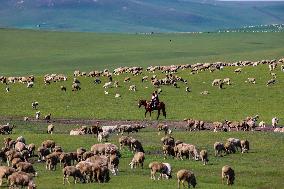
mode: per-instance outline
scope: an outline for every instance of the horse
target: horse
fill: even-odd
[[[144,106],[146,111],[145,113],[145,117],[146,119],[146,115],[148,111],[150,113],[150,117],[151,117],[151,112],[155,110],[158,110],[157,121],[160,115],[160,112],[162,109],[163,115],[166,119],[166,115],[165,104],[163,102],[159,102],[155,108],[153,110],[153,107],[151,107],[151,103],[146,100],[139,100],[139,104],[138,102],[139,109],[142,106]]]

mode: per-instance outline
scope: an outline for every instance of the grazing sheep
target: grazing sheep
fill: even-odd
[[[28,145],[27,148],[29,152],[30,156],[29,154],[30,157],[34,156],[35,146],[36,145],[32,143]]]
[[[69,184],[70,184],[68,177],[69,179],[69,176],[72,176],[74,179],[74,184],[78,183],[77,182],[77,178],[81,180],[84,180],[84,176],[82,174],[79,169],[73,166],[65,166],[67,167],[63,168],[62,173],[63,171],[63,183],[65,186],[66,179]]]
[[[28,82],[27,84],[27,88],[32,88],[34,84],[33,82]]]
[[[41,160],[45,160],[45,157],[50,154],[50,150],[48,148],[44,147],[40,147],[37,149],[38,155],[38,162],[43,161]]]
[[[235,176],[234,170],[230,167],[230,166],[226,165],[222,167],[222,184],[223,182],[223,181],[226,177],[227,181],[227,185],[232,185],[234,184]]]
[[[41,114],[40,111],[37,111],[36,114],[35,119],[37,119],[38,120]]]
[[[54,171],[56,170],[56,166],[59,160],[59,157],[61,153],[55,152],[52,153],[48,155],[47,155],[45,159],[46,159],[46,170],[50,170],[48,171],[54,170]]]
[[[153,162],[149,164],[149,168],[151,169],[151,179],[155,179],[154,180],[157,178],[155,176],[156,172],[159,172],[160,174],[158,178],[158,181],[161,177],[162,179],[164,174],[165,175],[167,179],[172,178],[171,173],[171,169],[170,164],[166,163],[157,162]]]
[[[124,82],[130,82],[130,77],[126,77],[124,80]]]
[[[117,98],[121,97],[121,95],[117,93],[115,96],[115,98]]]
[[[161,138],[161,143],[162,141],[163,145],[166,145],[175,146],[175,139],[173,137],[169,136],[164,136],[166,137]]]
[[[165,135],[170,134],[172,133],[171,129],[169,129],[168,125],[165,125],[161,123],[160,124],[159,123],[157,127],[159,132],[158,131],[158,135],[160,135],[160,131],[164,131]]]
[[[83,155],[87,150],[81,147],[77,149],[76,152],[78,161],[82,161],[83,159]]]
[[[7,177],[17,171],[16,170],[16,169],[6,166],[0,166],[0,186],[2,186],[3,178],[7,178]]]
[[[254,84],[256,83],[256,79],[254,78],[248,78],[247,81],[244,82],[246,82]]]
[[[268,80],[266,85],[268,86],[276,83],[276,80],[275,79],[271,79],[269,80]]]
[[[111,87],[112,82],[108,82],[104,84],[103,87],[103,88],[107,88]]]
[[[46,148],[50,148],[52,150],[55,146],[55,142],[52,140],[46,140],[44,141],[43,141],[41,145],[42,145],[42,147]]]
[[[238,151],[238,148],[242,149],[241,148],[241,143],[240,139],[234,138],[228,138],[227,141],[233,144],[237,151]]]
[[[163,148],[164,159],[168,158],[166,157],[169,156],[175,157],[176,155],[174,146],[167,145],[163,145],[163,146],[162,150]]]
[[[228,154],[235,153],[236,151],[236,149],[233,143],[229,142],[227,142],[224,144],[225,152]]]
[[[81,88],[79,84],[77,83],[73,83],[71,87],[72,89],[72,91],[77,91],[81,90]]]
[[[242,140],[240,141],[241,147],[241,152],[243,153],[247,152],[247,154],[250,148],[249,147],[249,141],[247,140]]]
[[[230,78],[225,78],[223,81],[224,84],[231,85],[231,82]]]
[[[67,90],[65,86],[60,86],[61,91],[67,92],[65,91]]]
[[[53,124],[49,124],[51,125],[48,125],[47,133],[49,134],[53,134],[54,129],[54,125]]]
[[[16,163],[17,171],[22,171],[26,173],[31,173],[35,176],[37,176],[37,173],[34,168],[32,164],[28,162],[19,162],[17,165]]]
[[[21,142],[25,144],[26,142],[25,143],[25,138],[23,136],[19,136],[18,138],[17,136],[16,142]]]
[[[242,72],[242,68],[238,68],[233,71],[236,73],[241,73]]]
[[[110,154],[109,157],[109,168],[111,172],[115,175],[118,175],[118,171],[120,170],[118,170],[119,160],[119,156],[118,158],[117,154]]]
[[[222,158],[222,154],[221,154],[223,150],[225,153],[225,148],[223,143],[217,142],[214,143],[215,157],[216,157],[220,155]]]
[[[277,125],[279,121],[279,119],[277,117],[273,117],[272,120],[272,126],[273,128],[277,127]]]
[[[208,159],[208,155],[207,150],[201,150],[200,152],[200,156],[201,160],[203,163],[203,165],[206,165],[207,164],[209,160]]]
[[[22,186],[27,186],[28,189],[35,189],[36,187],[36,186],[31,176],[28,174],[24,172],[16,172],[12,174],[8,177],[8,183],[10,183],[9,189],[10,188],[14,188],[14,186],[19,186],[24,187]]]
[[[132,160],[129,165],[131,166],[131,169],[136,168],[140,163],[142,170],[143,168],[143,166],[145,158],[145,154],[142,152],[136,152],[134,155],[133,159]]]
[[[26,149],[26,145],[22,142],[16,142],[15,147],[14,147],[16,151],[20,152]]]
[[[118,126],[116,125],[112,126],[102,126],[101,128],[103,132],[106,132],[113,133],[118,130]]]
[[[51,119],[51,113],[47,115],[44,117],[44,121],[45,119],[48,123]]]
[[[130,87],[129,85],[129,90],[132,91],[134,91],[134,93],[137,89],[136,85],[131,85]]]
[[[260,121],[259,123],[259,127],[264,128],[266,127],[266,123],[264,121]]]
[[[102,139],[105,139],[106,143],[107,142],[110,135],[110,133],[106,131],[102,132],[99,133],[97,138],[98,142],[102,142]]]
[[[192,185],[194,189],[197,184],[195,176],[193,172],[189,170],[183,169],[182,169],[177,172],[178,188],[180,189],[180,182],[182,182],[184,189],[185,187],[184,181],[185,183],[185,180],[188,184],[188,188],[190,188],[190,185]]]
[[[37,106],[40,104],[36,101],[33,101],[32,103],[32,107],[33,109],[37,109]]]

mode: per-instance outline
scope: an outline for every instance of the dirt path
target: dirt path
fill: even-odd
[[[74,118],[70,119],[60,118],[55,118],[51,120],[52,123],[66,125],[90,125],[88,126],[95,125],[98,121],[100,125],[109,125],[107,126],[116,125],[126,125],[124,124],[130,125],[135,124],[139,124],[152,127],[156,127],[158,123],[162,123],[167,124],[170,128],[174,128],[178,129],[185,128],[186,124],[186,122],[185,121],[165,120],[161,121],[153,120],[110,120],[90,119],[79,119]],[[0,117],[0,121],[3,123],[11,121],[20,121],[18,122],[24,121],[22,117],[1,116]],[[274,129],[270,126],[265,127],[267,128],[261,128],[257,127],[255,131],[268,131],[272,132]],[[206,130],[213,130],[213,127],[212,122],[206,122],[205,125]],[[29,122],[34,123],[46,123],[46,121],[44,120],[29,119],[28,123]]]

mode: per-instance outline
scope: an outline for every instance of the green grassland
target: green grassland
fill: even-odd
[[[125,148],[121,151],[122,155],[119,166],[120,172],[118,176],[111,176],[110,183],[100,184],[97,183],[72,185],[64,187],[62,184],[62,172],[60,167],[58,166],[56,171],[45,171],[45,163],[39,163],[35,162],[34,165],[38,173],[38,177],[34,178],[39,188],[97,188],[127,188],[131,189],[136,188],[177,188],[176,173],[179,169],[185,168],[193,170],[197,178],[197,188],[208,188],[212,189],[228,188],[228,186],[221,184],[221,167],[227,164],[234,168],[236,175],[235,185],[229,188],[247,189],[258,188],[281,189],[283,186],[284,167],[283,152],[284,152],[283,143],[284,138],[282,134],[258,132],[232,132],[228,133],[196,132],[184,132],[181,130],[175,130],[173,134],[174,137],[185,142],[197,145],[199,149],[207,149],[209,152],[209,164],[204,167],[200,161],[186,160],[178,160],[170,158],[164,161],[161,151],[161,146],[160,139],[162,135],[158,136],[157,131],[152,128],[147,128],[136,133],[130,135],[142,141],[146,153],[145,168],[141,169],[131,170],[129,164],[133,154]],[[88,149],[97,142],[95,137],[90,135],[86,136],[69,136],[68,134],[71,129],[79,126],[69,126],[67,130],[67,125],[56,125],[55,134],[51,135],[46,134],[46,124],[33,124],[22,122],[14,122],[17,126],[14,133],[11,137],[15,138],[20,135],[23,135],[28,143],[34,142],[38,147],[44,139],[53,139],[59,145],[61,145],[66,152],[76,151],[77,147],[84,147]],[[228,137],[233,137],[250,140],[251,150],[248,154],[242,154],[239,152],[221,157],[214,157],[213,144],[217,141],[225,141]],[[150,180],[150,171],[147,165],[153,161],[169,162],[172,166],[173,170],[173,179],[169,180],[156,181]],[[109,142],[118,145],[118,135],[112,135]],[[0,136],[1,141],[6,136]],[[7,182],[4,181],[4,187]],[[74,181],[71,177],[70,181]]]
[[[0,85],[0,94],[2,98],[0,105],[0,116],[34,116],[35,111],[31,109],[31,102],[35,100],[40,102],[39,110],[44,114],[52,113],[52,117],[67,118],[130,119],[143,119],[144,110],[137,107],[138,99],[149,99],[151,93],[154,89],[150,83],[140,83],[143,75],[153,75],[145,72],[140,76],[135,77],[131,76],[131,83],[123,83],[123,78],[130,75],[125,74],[118,76],[114,76],[114,80],[119,80],[121,87],[108,89],[109,95],[105,95],[102,85],[95,86],[92,78],[79,77],[82,84],[82,90],[78,92],[71,92],[72,74],[75,69],[83,71],[100,70],[107,68],[111,69],[121,66],[133,66],[164,65],[204,62],[273,59],[283,58],[284,46],[284,33],[216,33],[194,34],[165,34],[143,35],[111,34],[49,32],[42,32],[26,30],[10,30],[2,29],[0,33],[0,63],[0,74],[7,76],[21,76],[33,74],[37,77],[34,88],[29,89],[23,84],[10,84],[10,93],[5,93],[5,85]],[[229,119],[238,120],[250,115],[259,114],[262,119],[269,123],[273,116],[278,116],[280,120],[284,118],[283,106],[281,102],[284,85],[282,81],[284,76],[278,67],[277,71],[277,84],[268,88],[265,84],[271,78],[267,66],[260,66],[256,67],[245,67],[240,75],[233,74],[234,68],[226,68],[222,71],[211,73],[207,71],[196,75],[190,75],[188,71],[179,71],[177,75],[187,79],[192,92],[187,94],[184,89],[187,85],[179,83],[179,88],[164,85],[159,99],[165,102],[168,115],[168,119],[175,120],[189,117],[211,121]],[[43,85],[43,76],[47,73],[62,73],[67,74],[69,80],[61,83],[53,83],[49,86]],[[223,90],[211,86],[212,79],[231,77],[232,85]],[[244,82],[249,77],[255,77],[257,83],[253,86]],[[137,85],[138,92],[134,93],[128,91],[128,87],[133,84]],[[60,85],[68,86],[66,93],[60,91]],[[199,95],[203,90],[207,90],[211,93],[206,96]],[[116,93],[122,94],[120,99],[114,98]],[[163,78],[165,74],[158,73],[158,77]],[[102,83],[107,82],[106,78],[102,78]]]

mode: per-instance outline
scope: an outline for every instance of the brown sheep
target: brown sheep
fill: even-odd
[[[226,151],[223,143],[217,142],[214,143],[215,156],[216,158],[219,154],[222,158],[222,151],[226,152],[224,151]]]
[[[169,156],[175,157],[175,154],[174,147],[169,145],[163,145],[163,149],[164,159],[168,158],[166,157]]]
[[[85,152],[84,152],[82,156],[82,160],[86,160],[88,158],[93,156],[95,154],[91,151],[87,151]]]
[[[166,163],[157,162],[153,162],[149,164],[149,168],[151,169],[151,179],[156,179],[155,177],[155,173],[157,172],[161,173],[160,174],[158,178],[158,181],[164,174],[168,180],[168,178],[172,178],[171,173],[171,168],[170,164]]]
[[[185,187],[184,183],[185,181],[188,183],[188,187],[189,189],[191,184],[192,185],[194,189],[197,184],[195,176],[193,172],[185,169],[182,169],[177,172],[178,188],[180,189],[180,182],[182,182],[184,189]]]
[[[14,188],[14,186],[27,186],[28,189],[35,189],[36,187],[36,186],[30,175],[24,172],[16,172],[14,173],[8,177],[8,182],[10,183],[10,187],[8,188]]]
[[[236,151],[236,149],[233,143],[229,142],[226,142],[224,145],[225,150],[227,154],[235,153]]]
[[[201,160],[203,163],[203,165],[206,165],[207,164],[209,160],[208,159],[208,155],[207,150],[201,150],[200,152],[200,156]]]
[[[56,166],[59,160],[59,157],[61,153],[55,152],[52,153],[46,156],[46,170],[54,170],[54,171],[56,170]]]
[[[17,142],[15,145],[15,150],[19,152],[20,152],[27,149],[25,144],[22,142]]]
[[[234,138],[228,138],[227,141],[231,143],[235,146],[235,147],[238,152],[238,148],[242,149],[241,148],[241,143],[240,139]]]
[[[81,147],[77,149],[77,157],[78,161],[82,161],[83,159],[83,155],[86,151],[87,150]]]
[[[62,167],[62,163],[63,163],[63,167],[70,166],[71,166],[72,158],[72,154],[70,153],[61,153],[59,157],[60,167]]]
[[[94,166],[92,162],[83,161],[79,162],[76,166],[76,168],[78,168],[83,176],[84,176],[84,181],[85,179],[87,183],[89,183],[93,181],[93,172],[94,168],[93,168]]]
[[[247,140],[242,140],[240,141],[241,145],[241,152],[244,153],[249,151],[249,141]]]
[[[16,151],[17,150],[10,150],[5,153],[5,154],[7,158],[7,162],[8,166],[10,166],[10,162],[15,158],[21,158],[22,160],[22,156],[21,153]]]
[[[192,131],[195,124],[195,120],[191,119],[185,119],[183,120],[187,122],[186,130]]]
[[[41,160],[45,160],[45,157],[50,154],[50,150],[47,148],[43,147],[39,147],[37,150],[38,154],[38,162],[43,161]]]
[[[17,171],[22,171],[26,173],[31,173],[35,176],[37,176],[37,173],[34,168],[32,164],[27,162],[20,162],[15,166],[17,167]]]
[[[30,144],[29,144],[27,148],[30,154],[30,157],[34,156],[35,146],[36,145],[32,143]]]
[[[67,181],[70,185],[69,178],[68,180],[69,176],[72,176],[74,179],[74,184],[78,183],[77,182],[77,178],[81,179],[79,180],[83,179],[84,181],[84,178],[82,174],[79,169],[73,166],[65,166],[67,167],[63,168],[62,173],[63,171],[63,182],[64,186],[67,179]]]
[[[42,147],[49,148],[52,150],[55,146],[55,142],[52,140],[46,140],[42,142]]]
[[[0,186],[2,186],[2,182],[3,178],[7,178],[7,177],[17,171],[16,170],[16,169],[6,166],[0,166]]]
[[[131,137],[125,136],[123,136],[119,138],[120,150],[121,150],[123,146],[128,146],[129,150],[131,150]]]
[[[175,146],[175,139],[173,137],[169,136],[164,136],[166,137],[161,138],[161,143],[162,141],[163,145],[166,145]]]
[[[118,173],[119,157],[115,154],[111,154],[109,157],[109,168],[112,173],[112,174],[117,175]]]
[[[16,169],[18,167],[16,166],[19,162],[23,162],[24,161],[20,158],[13,158],[11,162],[11,166]]]
[[[158,135],[160,135],[160,131],[164,131],[165,135],[170,134],[171,134],[171,130],[169,129],[168,125],[165,125],[161,123],[160,124],[159,123],[157,127],[159,132],[158,131]]]
[[[223,181],[226,177],[227,181],[227,185],[231,185],[234,184],[235,176],[234,170],[230,167],[230,166],[226,165],[222,167],[222,184],[223,182]]]
[[[134,155],[134,156],[132,160],[129,165],[131,166],[131,169],[136,168],[140,163],[142,170],[143,168],[143,166],[145,158],[145,154],[142,152],[136,152]]]

